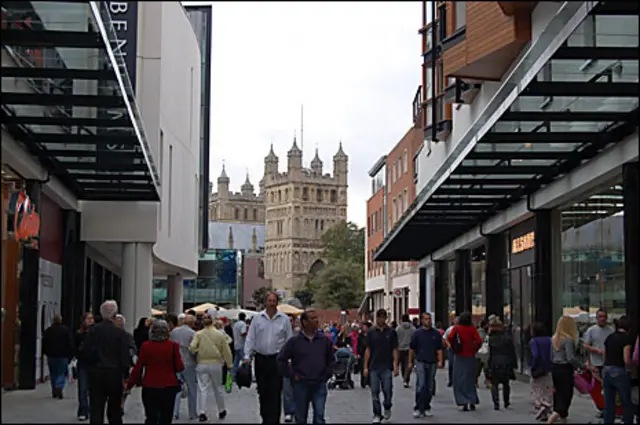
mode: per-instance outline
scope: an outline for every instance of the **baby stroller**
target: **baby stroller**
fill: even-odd
[[[334,355],[335,361],[335,365],[332,378],[329,380],[328,387],[330,389],[334,389],[338,387],[342,389],[354,389],[354,382],[351,377],[353,370],[354,360],[354,356],[348,348],[342,348],[337,350]]]

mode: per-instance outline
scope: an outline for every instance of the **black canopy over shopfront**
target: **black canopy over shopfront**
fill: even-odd
[[[615,25],[615,17],[637,16],[639,5],[635,2],[624,3],[608,2],[594,8],[574,33],[560,47],[492,127],[478,139],[473,148],[439,186],[430,181],[374,254],[374,261],[395,261],[420,260],[449,242],[571,171],[638,129],[638,39],[607,38],[597,25],[599,16],[608,16],[607,25]],[[592,31],[592,46],[584,43],[586,31]]]
[[[80,200],[159,201],[159,180],[136,108],[133,87],[129,78],[131,57],[135,68],[135,38],[126,40],[126,36],[137,37],[136,31],[131,28],[124,38],[114,30],[106,2],[2,2],[2,116],[3,128],[47,168],[50,176],[59,178]],[[137,19],[137,15],[122,18]],[[133,52],[124,51],[132,46]]]

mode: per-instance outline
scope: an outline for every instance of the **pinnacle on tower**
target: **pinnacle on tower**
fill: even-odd
[[[311,169],[318,174],[321,174],[322,172],[323,163],[319,157],[319,152],[317,147],[316,146],[315,155],[311,163]]]
[[[334,156],[334,160],[344,160],[348,159],[348,157],[343,150],[342,142],[340,140],[339,147],[339,148],[337,152]]]
[[[229,178],[226,173],[226,167],[224,161],[223,162],[222,172],[218,178],[218,183],[227,183],[229,182]]]

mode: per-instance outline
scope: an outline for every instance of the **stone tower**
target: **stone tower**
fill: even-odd
[[[278,158],[275,154],[272,146],[265,160],[265,175],[263,181],[264,192],[266,233],[265,244],[265,278],[270,279],[274,288],[283,290],[290,296],[304,285],[310,270],[325,266],[321,255],[322,249],[321,238],[324,232],[340,221],[347,219],[347,200],[348,158],[344,152],[341,143],[333,159],[333,174],[323,174],[321,161],[317,149],[309,170],[303,167],[303,155],[294,136],[293,144],[287,155],[287,171],[281,174],[278,169]]]
[[[209,202],[209,221],[235,222],[264,223],[264,199],[262,193],[256,194],[248,173],[239,193],[230,191],[230,178],[227,176],[224,164],[221,173],[217,180],[217,192],[211,194]]]

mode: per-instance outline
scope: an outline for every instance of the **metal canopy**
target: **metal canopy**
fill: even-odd
[[[616,24],[623,28],[636,28],[635,38],[621,39],[627,46],[604,46],[584,47],[584,21],[574,35],[570,36],[491,128],[426,200],[417,199],[389,233],[374,255],[374,261],[396,261],[419,260],[498,213],[595,157],[603,150],[638,130],[638,42],[637,25]],[[616,206],[596,209],[592,198],[581,219],[587,220],[615,210]],[[614,9],[601,9],[610,19],[613,14],[618,19],[638,19],[625,11],[616,14]],[[581,208],[577,205],[562,215],[575,224]],[[592,14],[588,19],[600,19]]]
[[[112,23],[103,21],[109,14],[102,10],[97,17],[89,2],[64,3],[65,11],[74,10],[66,16],[65,24],[53,23],[51,13],[58,2],[40,2],[48,4],[34,9],[32,2],[3,2],[3,23],[1,31],[3,49],[2,84],[2,126],[17,142],[21,144],[47,168],[50,176],[55,176],[81,200],[159,201],[159,179],[151,158],[141,124],[128,107],[133,101],[132,90],[123,92],[123,68],[116,57],[114,69],[114,52],[119,41],[108,31]],[[39,12],[51,15],[39,16]]]

